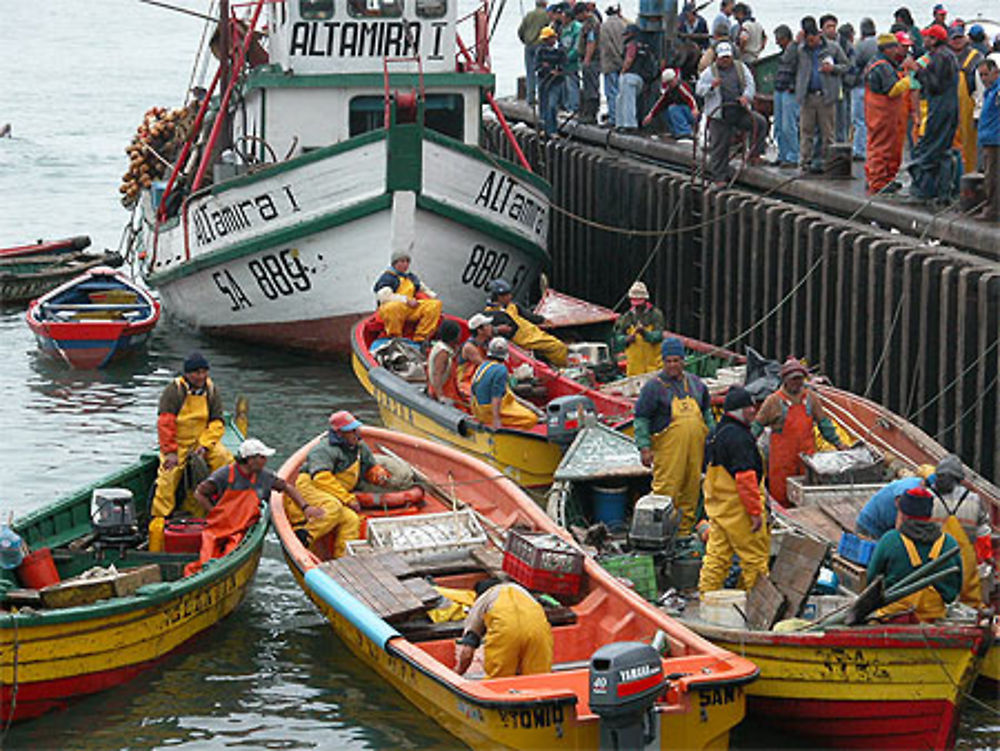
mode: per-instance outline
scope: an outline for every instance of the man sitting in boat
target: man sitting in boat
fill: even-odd
[[[538,325],[545,322],[545,318],[523,310],[512,301],[513,293],[511,285],[504,279],[494,279],[489,286],[489,298],[485,311],[492,319],[495,334],[506,337],[515,344],[540,356],[553,365],[561,367],[566,365],[568,353],[567,345],[555,337],[541,330]]]
[[[476,649],[484,642],[484,669],[487,677],[492,678],[551,672],[554,645],[552,631],[543,607],[521,586],[512,582],[501,582],[497,579],[486,579],[475,584],[477,598],[468,614],[457,651],[455,672],[463,676],[471,664]]]
[[[630,309],[615,321],[613,345],[616,351],[624,351],[626,358],[626,376],[633,376],[656,371],[662,369],[662,359],[660,349],[665,323],[663,313],[650,302],[648,290],[642,281],[636,281],[629,290]]]
[[[379,277],[374,286],[378,307],[378,314],[385,328],[387,337],[403,337],[406,323],[411,322],[416,325],[412,338],[415,342],[427,341],[437,330],[441,319],[442,303],[431,289],[421,282],[417,275],[409,271],[411,260],[409,252],[396,250],[392,254],[390,267]]]
[[[461,329],[456,322],[447,319],[442,322],[439,332],[439,337],[434,343],[428,356],[426,365],[427,377],[427,394],[442,403],[454,406],[462,406],[463,400],[458,390],[457,373]]]
[[[473,416],[483,423],[498,429],[502,427],[529,430],[537,424],[540,414],[533,406],[517,397],[512,391],[508,382],[508,371],[505,364],[508,354],[508,341],[504,338],[498,335],[490,341],[487,352],[487,358],[477,369],[471,382],[471,406]]]
[[[758,577],[767,575],[770,547],[762,490],[763,464],[749,425],[757,412],[750,395],[742,386],[732,386],[726,395],[723,407],[725,413],[719,425],[710,436],[706,445],[706,470],[704,482],[705,511],[711,524],[699,582],[699,591],[706,592],[721,589],[729,572],[734,554],[739,557],[742,573],[742,587],[748,590],[752,589]]]
[[[872,581],[879,575],[884,575],[887,589],[907,576],[920,566],[957,547],[958,543],[931,519],[934,504],[932,495],[927,489],[918,487],[904,492],[898,499],[898,511],[897,528],[886,533],[880,540],[873,553],[867,569],[867,581]],[[962,587],[961,557],[956,557],[953,564],[948,562],[945,568],[957,568],[952,574],[908,596],[877,610],[879,616],[909,617],[920,622],[929,622],[944,617],[947,603],[955,600]]]
[[[818,427],[823,438],[840,450],[847,448],[841,441],[833,424],[825,414],[820,401],[806,386],[807,371],[804,365],[794,357],[789,357],[781,367],[780,374],[782,386],[766,399],[758,412],[753,428],[755,435],[759,435],[765,427],[771,427],[767,476],[768,489],[772,497],[783,505],[787,505],[787,477],[805,474],[805,465],[800,454],[812,455],[816,450],[814,426]]]
[[[472,379],[477,369],[486,359],[488,345],[494,336],[492,320],[488,315],[481,313],[475,313],[467,322],[470,333],[470,337],[464,342],[460,351],[457,376],[459,391],[467,405],[471,400],[471,387]]]
[[[202,458],[213,472],[232,461],[232,455],[220,442],[225,431],[222,399],[209,375],[209,362],[200,352],[192,352],[184,361],[182,375],[177,377],[164,389],[159,400],[157,425],[160,451],[160,460],[149,526],[149,551],[162,553],[164,521],[175,509],[177,488],[184,474],[185,467],[192,457]],[[196,514],[201,510],[192,503],[183,510]]]
[[[362,477],[376,485],[384,485],[388,479],[388,471],[376,464],[370,448],[363,442],[358,431],[363,424],[349,412],[342,410],[330,414],[328,436],[315,445],[309,452],[296,481],[295,487],[307,504],[323,510],[323,515],[308,516],[294,499],[285,498],[284,503],[286,513],[296,535],[304,546],[316,549],[317,542],[326,535],[332,535],[332,554],[335,559],[345,554],[347,541],[358,539],[360,530],[360,506],[353,493]]]
[[[239,544],[245,534],[260,518],[260,505],[270,497],[272,489],[286,493],[300,508],[307,518],[322,518],[324,510],[309,505],[298,491],[266,467],[267,459],[276,452],[260,440],[251,438],[244,441],[239,448],[234,462],[217,470],[197,486],[193,495],[205,512],[206,525],[202,533],[199,559],[185,566],[185,576],[197,573],[208,560],[225,556]]]

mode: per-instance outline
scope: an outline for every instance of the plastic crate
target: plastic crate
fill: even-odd
[[[526,532],[510,529],[506,541],[502,569],[526,588],[551,594],[576,595],[581,589],[584,553],[555,534]]]
[[[403,516],[371,518],[367,520],[367,540],[374,549],[388,549],[400,554],[405,560],[417,560],[445,555],[460,556],[487,542],[487,536],[471,508],[457,511]]]
[[[876,544],[874,541],[864,540],[849,532],[843,532],[838,545],[837,553],[848,560],[858,564],[867,565],[874,551]]]
[[[628,579],[637,593],[648,601],[656,601],[658,593],[655,568],[652,555],[644,554],[626,555],[604,558],[598,562],[609,572],[620,578]]]

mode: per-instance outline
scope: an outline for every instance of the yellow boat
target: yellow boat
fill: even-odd
[[[462,622],[430,623],[417,599],[415,610],[387,612],[388,594],[423,584],[424,564],[439,560],[436,546],[430,559],[408,560],[405,570],[381,568],[385,553],[360,549],[336,561],[322,561],[302,546],[286,518],[280,493],[271,499],[272,516],[288,565],[298,583],[327,619],[341,643],[418,708],[468,745],[486,749],[598,749],[603,722],[591,693],[601,666],[591,656],[605,644],[635,642],[651,656],[640,671],[619,678],[622,697],[632,690],[647,692],[650,704],[643,710],[658,749],[726,749],[730,731],[744,716],[746,687],[758,673],[753,663],[705,641],[641,599],[591,560],[583,560],[575,595],[559,595],[564,607],[547,609],[556,643],[551,673],[476,679],[453,672],[455,637],[461,633]],[[569,540],[520,488],[482,462],[444,445],[390,431],[365,427],[361,434],[373,451],[397,456],[414,466],[427,494],[406,513],[393,519],[419,523],[434,514],[444,518],[443,534],[454,523],[458,542],[474,539],[458,533],[461,512],[478,521],[489,533],[457,558],[449,558],[448,571],[434,574],[434,583],[465,589],[488,574],[483,561],[500,558],[492,540],[510,534],[509,528],[547,533]],[[298,451],[278,473],[293,482],[314,440]],[[376,502],[364,511],[371,541],[380,513],[392,513],[390,504]],[[659,635],[667,656],[648,647]],[[441,534],[441,551],[449,552]]]
[[[104,540],[92,529],[91,502],[94,488],[130,490],[140,519],[148,513],[149,490],[157,475],[158,454],[146,452],[137,462],[18,520],[13,528],[34,552],[19,568],[0,571],[0,586],[4,586],[4,612],[0,620],[0,718],[4,722],[25,720],[65,706],[70,700],[121,684],[157,663],[175,649],[220,621],[240,604],[255,574],[268,525],[266,511],[233,552],[221,559],[207,563],[201,572],[184,578],[184,564],[197,558],[197,553],[151,553],[137,549],[136,540]],[[113,563],[119,574],[71,585],[66,580],[95,566],[108,567]],[[40,591],[18,589],[30,572],[31,581],[58,576],[64,583]],[[235,440],[231,426],[228,435]]]

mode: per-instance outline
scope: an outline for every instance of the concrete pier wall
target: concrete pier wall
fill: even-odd
[[[542,144],[532,131],[520,131],[518,139],[534,169],[553,183],[553,208],[550,237],[555,287],[614,308],[634,279],[643,278],[666,317],[668,328],[740,352],[748,344],[773,359],[795,354],[818,366],[838,386],[868,396],[915,423],[995,483],[1000,462],[1000,268],[992,259],[871,226],[742,189],[709,190],[685,173],[565,139]],[[512,159],[513,155],[495,123],[487,125],[487,148]]]

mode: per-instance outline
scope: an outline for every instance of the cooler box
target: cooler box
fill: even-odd
[[[164,550],[168,553],[188,553],[199,554],[201,547],[202,532],[206,525],[205,519],[180,519],[167,522],[164,529]]]
[[[510,529],[506,540],[502,569],[516,581],[528,589],[551,594],[574,596],[579,593],[582,581],[583,552],[554,534],[526,532]]]

